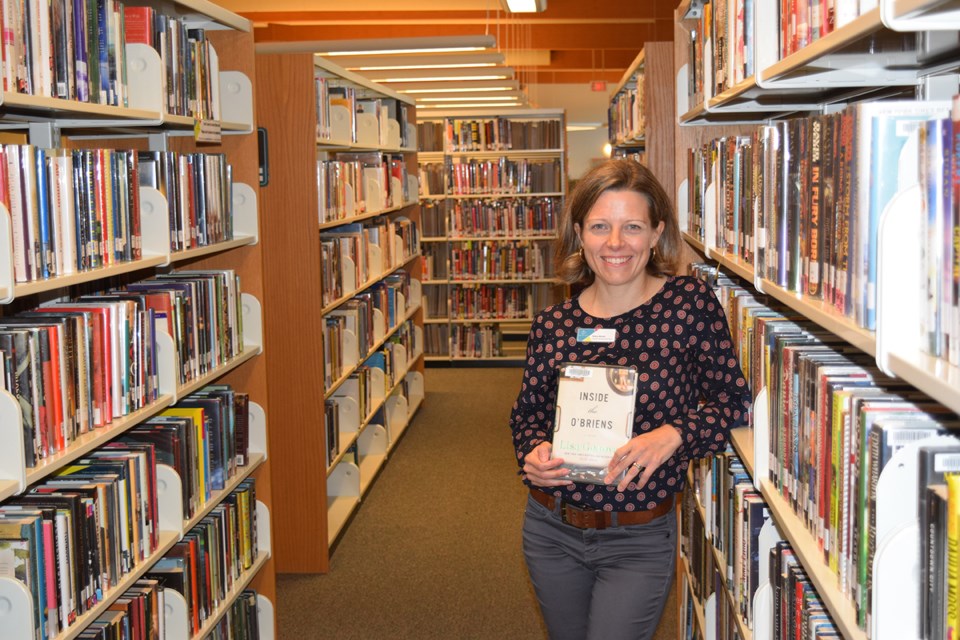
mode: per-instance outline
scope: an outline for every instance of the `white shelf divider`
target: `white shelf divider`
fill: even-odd
[[[233,184],[232,198],[234,222],[234,237],[254,237],[253,245],[259,244],[258,204],[256,191],[248,184],[238,182]]]
[[[149,187],[140,187],[140,200],[143,256],[164,257],[161,266],[170,265],[171,251],[168,201],[164,195],[156,189]]]
[[[32,613],[33,609],[31,593],[23,582],[3,575],[0,579],[0,626],[3,630],[4,636],[18,640],[27,640],[35,637],[35,628]]]
[[[275,640],[275,609],[271,600],[262,594],[257,594],[257,601],[258,623],[259,636],[260,640]]]
[[[958,438],[939,436],[910,443],[895,453],[881,473],[877,483],[876,550],[873,562],[873,595],[870,637],[874,640],[896,640],[918,636],[921,618],[920,597],[904,597],[904,593],[917,595],[921,592],[920,524],[918,518],[919,489],[918,484],[918,450],[921,445],[957,443]]]
[[[264,456],[265,461],[268,457],[267,418],[266,413],[262,406],[258,403],[250,401],[249,406],[249,412],[248,429],[249,433],[248,448],[249,455],[260,454]]]
[[[248,350],[252,347],[256,347],[258,350],[262,349],[263,343],[263,317],[262,306],[260,302],[254,295],[244,292],[242,295],[242,302],[241,306],[243,317],[243,330],[244,350]]]
[[[11,217],[5,206],[0,203],[0,304],[5,304],[13,301],[14,291],[14,280],[12,226]]]
[[[248,76],[242,72],[236,71],[221,71],[219,79],[221,102],[221,116],[222,122],[241,126],[235,129],[231,127],[231,132],[248,134],[253,132],[255,126],[253,114],[253,93],[252,84]]]

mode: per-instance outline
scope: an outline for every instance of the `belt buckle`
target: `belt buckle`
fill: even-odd
[[[564,501],[560,501],[560,513],[561,521],[564,523],[577,528],[584,528],[579,524],[571,522],[569,515],[571,512],[582,513],[582,510]]]
[[[580,508],[562,501],[560,511],[561,521],[569,525],[579,529],[602,529],[606,528],[605,523],[598,521],[595,511]],[[571,521],[570,513],[577,515],[576,521]],[[590,514],[590,522],[585,522],[586,518],[586,514]]]

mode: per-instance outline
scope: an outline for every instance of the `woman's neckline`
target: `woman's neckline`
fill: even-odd
[[[664,280],[657,289],[650,294],[645,300],[627,310],[620,313],[608,316],[597,315],[590,312],[581,304],[581,297],[586,290],[579,292],[575,299],[577,305],[581,311],[589,317],[604,321],[612,320],[635,313],[639,309],[647,305],[661,294],[668,283],[672,281],[676,276],[667,275]]]

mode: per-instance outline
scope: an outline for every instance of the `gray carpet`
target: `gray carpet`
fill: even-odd
[[[277,623],[280,638],[383,639],[540,639],[546,636],[522,558],[519,538],[526,493],[516,474],[508,423],[510,409],[519,388],[521,370],[513,368],[427,369],[426,400],[332,553],[330,574],[320,576],[280,575],[277,582]],[[675,600],[672,596],[657,634],[657,640],[677,639]]]

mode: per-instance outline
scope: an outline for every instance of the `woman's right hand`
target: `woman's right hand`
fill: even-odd
[[[542,442],[533,449],[524,459],[523,472],[534,486],[549,487],[572,485],[572,481],[564,479],[569,473],[569,469],[563,468],[563,458],[551,459],[552,446],[551,442]]]

